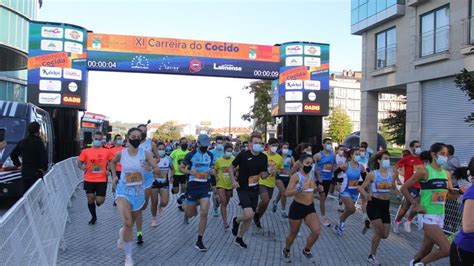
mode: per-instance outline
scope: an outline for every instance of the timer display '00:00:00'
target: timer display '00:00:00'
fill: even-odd
[[[116,62],[108,61],[96,61],[88,60],[87,63],[87,67],[94,68],[117,68],[117,64]]]

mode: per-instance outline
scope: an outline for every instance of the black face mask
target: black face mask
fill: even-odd
[[[128,141],[134,148],[138,148],[141,142],[141,140],[139,139],[129,139],[129,141]]]
[[[147,136],[147,134],[142,132],[141,134],[142,140],[145,140]]]
[[[304,173],[308,174],[312,170],[312,166],[310,165],[308,166],[303,166],[303,169]]]
[[[202,153],[203,153],[207,152],[208,148],[209,147],[201,147],[199,148]]]
[[[188,146],[188,144],[181,144],[181,148],[183,151],[187,150]]]

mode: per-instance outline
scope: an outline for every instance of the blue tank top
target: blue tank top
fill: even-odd
[[[374,170],[374,173],[375,179],[371,187],[371,192],[375,194],[388,194],[391,192],[393,183],[393,179],[392,175],[390,171],[387,171],[387,177],[385,178],[380,174],[378,170]]]
[[[360,176],[361,176],[362,170],[362,165],[358,163],[357,169],[352,167],[350,162],[348,162],[348,164],[345,177],[343,181],[342,187],[342,191],[345,192],[357,192],[358,185]]]
[[[195,151],[188,153],[182,162],[189,167],[189,169],[196,172],[196,174],[190,174],[188,177],[188,181],[191,182],[207,183],[210,179],[210,173],[213,160],[213,155],[211,152],[207,151],[204,153],[195,150]]]
[[[296,185],[296,189],[299,190],[304,188],[305,187],[307,188],[301,191],[304,192],[314,192],[315,186],[314,173],[315,172],[311,171],[308,178],[305,178],[305,176],[299,172],[297,172],[299,179]]]
[[[286,177],[290,176],[287,174],[291,171],[292,165],[291,167],[292,157],[289,155],[288,155],[284,158],[283,165],[284,173],[282,174],[279,175],[281,176]]]
[[[320,153],[320,158],[318,162],[318,169],[320,173],[320,179],[323,180],[331,180],[333,176],[334,167],[333,167],[335,163],[335,156],[333,152],[330,152],[329,155],[325,154],[322,150]],[[328,164],[332,165],[331,170],[325,170],[323,166],[327,164]]]

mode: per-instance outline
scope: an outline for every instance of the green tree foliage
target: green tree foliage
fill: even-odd
[[[177,140],[181,138],[181,134],[182,126],[175,123],[176,122],[170,121],[168,121],[163,124],[155,131],[154,135],[154,139],[161,140]]]
[[[271,102],[271,81],[267,80],[265,81],[259,81],[253,82],[248,86],[244,87],[244,90],[248,90],[250,94],[254,94],[254,104],[250,108],[249,112],[243,115],[242,114],[242,119],[249,122],[254,121],[254,130],[262,131],[266,131],[266,124],[273,121],[270,108]]]
[[[387,141],[398,145],[405,145],[406,119],[406,109],[401,110],[389,111],[389,115],[387,118],[380,120],[383,126],[386,130],[386,135],[388,136]]]
[[[474,72],[470,72],[466,69],[464,68],[461,72],[460,74],[456,75],[455,82],[456,86],[462,90],[469,98],[468,100],[470,101],[474,100]],[[465,123],[466,122],[470,124],[470,126],[474,126],[474,113],[470,113],[465,119]]]
[[[327,131],[328,136],[335,142],[342,143],[347,136],[352,132],[352,124],[350,116],[343,109],[338,106],[336,106],[333,110],[330,116],[327,118],[329,122],[329,127]]]

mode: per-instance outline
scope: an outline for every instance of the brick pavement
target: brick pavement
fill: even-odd
[[[144,213],[144,223],[143,230],[145,242],[143,246],[134,245],[134,260],[136,265],[280,265],[284,265],[280,255],[288,229],[288,221],[280,219],[280,212],[273,213],[269,209],[262,219],[263,230],[252,225],[245,239],[249,249],[241,249],[232,244],[233,237],[230,231],[224,231],[220,217],[215,219],[209,211],[208,227],[204,237],[204,244],[210,249],[205,253],[200,253],[193,247],[197,237],[197,218],[191,219],[189,225],[183,225],[183,213],[178,211],[174,198],[166,209],[163,218],[159,219],[159,226],[155,228],[150,227],[151,217],[149,208]],[[89,215],[85,195],[79,185],[69,213],[71,222],[66,225],[65,235],[66,251],[59,250],[58,265],[118,265],[124,263],[124,254],[115,247],[121,222],[116,210],[112,205],[112,195],[109,190],[105,204],[97,209],[98,221],[93,227],[88,225]],[[308,229],[302,224],[301,236],[297,238],[292,248],[292,265],[368,265],[366,259],[370,251],[370,241],[372,234],[371,230],[365,235],[361,234],[362,225],[361,214],[357,213],[347,219],[345,236],[337,237],[330,228],[322,228],[320,238],[313,248],[314,260],[308,260],[301,255]],[[378,252],[378,258],[386,265],[406,265],[421,244],[421,234],[413,227],[413,234],[403,232],[399,235],[391,234],[387,240],[382,240]],[[328,216],[334,223],[338,217],[336,200],[327,201]],[[231,200],[229,208],[229,221],[234,215],[242,213],[235,195]],[[434,265],[449,265],[446,259]],[[317,211],[320,204],[315,200]]]

